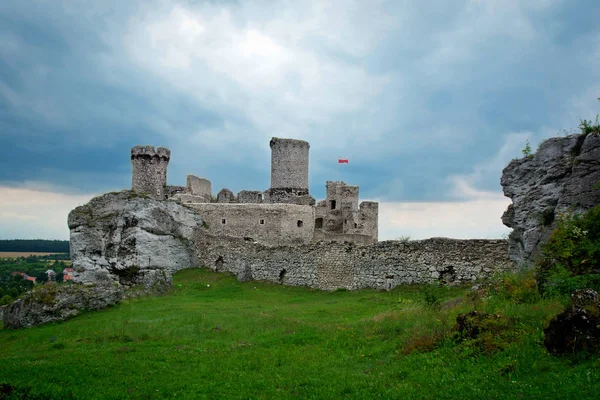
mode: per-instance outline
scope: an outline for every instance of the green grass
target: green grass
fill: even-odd
[[[594,399],[600,390],[600,364],[596,358],[559,358],[548,355],[541,344],[543,326],[564,306],[559,300],[541,299],[525,304],[497,297],[467,300],[467,288],[402,287],[389,292],[378,292],[373,290],[328,292],[256,282],[240,283],[229,275],[194,269],[176,274],[174,290],[170,295],[129,300],[109,309],[86,313],[65,322],[23,330],[0,330],[0,382],[14,387],[13,398],[141,399],[184,398],[283,399],[287,398],[442,399],[550,399]],[[510,335],[497,334],[489,340],[501,342],[498,347],[483,347],[475,341],[457,341],[452,333],[457,313],[470,311],[475,308],[479,310],[501,314],[512,321]],[[424,294],[425,290],[440,301],[428,306]]]

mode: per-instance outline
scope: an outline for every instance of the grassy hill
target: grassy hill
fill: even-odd
[[[97,398],[126,399],[264,398],[273,399],[300,398],[331,399],[337,398],[476,399],[510,398],[539,399],[595,399],[600,389],[600,363],[597,358],[559,358],[548,355],[542,345],[543,327],[563,306],[562,300],[525,296],[522,291],[500,289],[475,293],[470,288],[402,287],[389,292],[365,291],[331,293],[255,282],[240,283],[230,276],[195,268],[176,274],[174,290],[169,296],[134,299],[104,311],[86,313],[63,323],[16,331],[0,329],[0,396],[19,398]],[[454,329],[457,314],[476,309],[494,315],[483,334],[476,338],[459,338]]]

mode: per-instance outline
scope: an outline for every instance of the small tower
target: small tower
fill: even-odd
[[[310,146],[308,142],[294,139],[285,139],[273,137],[270,142],[271,152],[271,189],[291,189],[304,190],[308,192],[308,180],[309,150]]]
[[[170,158],[170,150],[161,146],[156,149],[152,146],[136,146],[131,149],[131,160],[133,168],[132,179],[132,190],[139,193],[145,193],[158,200],[165,200],[165,190],[167,182],[167,169]]]
[[[270,140],[271,156],[271,182],[270,189],[266,192],[266,197],[270,203],[284,203],[304,205],[315,205],[315,200],[309,195],[308,178],[309,156],[309,150],[310,146],[308,142],[294,139],[285,139],[274,137]]]

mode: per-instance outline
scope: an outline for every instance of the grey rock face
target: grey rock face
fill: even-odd
[[[501,182],[504,194],[512,199],[512,203],[502,217],[502,222],[513,230],[509,237],[509,250],[511,259],[519,264],[527,264],[533,262],[540,254],[540,247],[548,238],[555,226],[554,220],[559,213],[585,211],[600,202],[600,190],[593,187],[600,182],[600,137],[597,133],[586,135],[572,135],[565,137],[548,139],[540,145],[538,151],[531,156],[511,161],[503,171]]]
[[[122,298],[123,288],[117,284],[104,282],[96,285],[82,285],[78,284],[68,285],[48,285],[40,286],[28,292],[22,297],[8,306],[4,314],[4,327],[14,329],[30,327],[50,322],[60,321],[76,315],[83,310],[92,310],[101,309],[117,303]]]
[[[192,211],[175,202],[169,201],[159,201],[127,191],[107,194],[93,199],[87,204],[73,210],[69,215],[68,221],[71,232],[70,243],[74,272],[73,283],[97,284],[103,282],[116,283],[127,286],[138,285],[151,286],[157,281],[169,283],[171,272],[195,266],[194,249],[191,241],[194,229],[202,225],[202,219]],[[169,277],[163,277],[162,271],[168,273]]]

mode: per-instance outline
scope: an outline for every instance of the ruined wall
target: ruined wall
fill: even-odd
[[[217,202],[220,203],[228,203],[235,202],[237,201],[235,197],[235,196],[231,190],[224,188],[217,195]]]
[[[365,246],[348,243],[331,243],[321,242],[295,247],[282,246],[270,248],[235,238],[213,237],[197,230],[195,240],[197,248],[198,264],[215,270],[232,272],[242,280],[262,280],[296,286],[304,286],[326,290],[345,288],[350,290],[366,288],[389,289],[401,284],[441,282],[446,283],[469,282],[490,277],[494,273],[512,270],[516,267],[508,257],[507,242],[503,240],[463,240],[439,238],[408,242],[387,241]]]
[[[176,193],[170,197],[170,200],[174,200],[179,202],[183,204],[198,203],[207,203],[211,201],[206,199],[208,198],[203,196],[199,196],[186,193]]]
[[[145,193],[158,200],[162,200],[166,198],[167,176],[167,169],[170,158],[170,150],[159,146],[156,150],[153,146],[136,146],[131,149],[131,162],[133,167],[132,180],[132,190],[139,193]]]
[[[165,193],[167,197],[171,197],[177,194],[183,194],[187,192],[187,187],[185,186],[171,185],[167,185],[165,189]]]
[[[281,245],[296,245],[310,243],[313,237],[314,225],[314,208],[309,206],[274,204],[232,203],[217,204],[213,203],[205,203],[203,204],[190,204],[186,206],[197,212],[207,224],[206,231],[213,235],[226,235],[241,238],[248,238],[268,246]]]
[[[370,236],[361,234],[347,233],[339,233],[325,232],[319,229],[315,229],[313,236],[313,242],[320,241],[352,242],[359,244],[373,244],[377,242]]]
[[[378,221],[379,203],[370,201],[364,201],[360,204],[359,211],[359,228],[361,228],[363,234],[370,236],[376,243],[378,240]]]
[[[315,212],[316,238],[320,238],[337,241],[349,240],[359,243],[365,243],[364,236],[370,236],[369,243],[376,243],[378,239],[378,202],[362,202],[359,207],[359,187],[349,185],[341,181],[326,181],[326,199],[318,202]]]
[[[237,198],[239,203],[263,203],[263,193],[260,191],[255,191],[243,190],[239,192],[238,191]]]
[[[197,177],[193,175],[187,175],[187,190],[191,195],[204,197],[206,201],[210,202],[212,194],[212,189],[210,181],[206,179]]]

